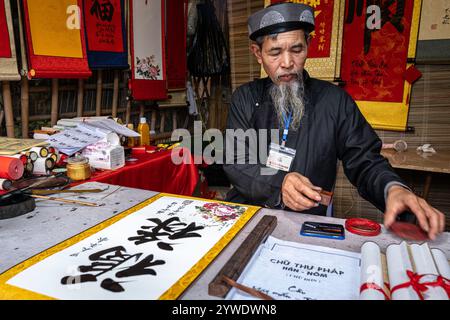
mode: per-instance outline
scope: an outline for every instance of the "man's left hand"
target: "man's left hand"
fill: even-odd
[[[445,215],[441,212],[427,203],[424,199],[417,196],[410,191],[398,185],[390,186],[388,193],[386,203],[386,209],[384,217],[384,224],[387,229],[395,222],[397,215],[398,215],[405,211],[410,211],[417,217],[420,227],[427,232],[430,239],[435,240],[436,236],[445,231]]]

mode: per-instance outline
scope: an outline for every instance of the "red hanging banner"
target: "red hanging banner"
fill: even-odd
[[[412,63],[408,62],[408,58],[415,59],[422,0],[380,0],[373,4],[368,3],[362,0],[346,0],[346,10],[344,18],[344,32],[341,76],[346,84],[345,89],[357,103],[360,110],[371,125],[376,129],[383,129],[399,131],[405,131],[407,124],[411,87],[411,83],[421,75],[411,69]]]
[[[364,1],[347,0],[344,24],[343,56],[342,61],[342,78],[346,83],[345,90],[356,100],[387,102],[402,102],[404,90],[404,76],[407,65],[408,50],[413,12],[414,0],[381,1],[381,6],[371,6],[380,11],[381,21],[376,25],[377,13],[367,6]]]
[[[12,56],[10,45],[9,31],[8,28],[6,17],[5,5],[4,0],[0,0],[0,58],[11,58]]]
[[[187,26],[187,0],[166,0],[167,14],[167,71],[168,85],[169,89],[178,89],[186,87],[187,69],[186,48]]]
[[[117,52],[123,52],[123,42],[122,13],[121,0],[87,0],[84,4],[84,12],[87,34],[87,38],[89,45],[89,50],[92,51]]]
[[[84,23],[82,17],[82,0],[23,0],[24,19],[27,45],[29,68],[29,78],[88,78],[92,74],[89,68],[86,53],[84,29]]]
[[[160,100],[167,99],[167,82],[165,60],[165,0],[130,0],[130,31],[131,53],[132,67],[130,85],[131,94],[134,100]]]

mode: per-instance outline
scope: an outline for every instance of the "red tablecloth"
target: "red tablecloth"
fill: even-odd
[[[175,165],[171,159],[171,150],[163,151],[151,154],[147,153],[141,154],[134,154],[130,157],[138,160],[131,162],[127,161],[125,167],[112,171],[96,171],[90,179],[81,183],[94,181],[128,187],[175,194],[191,196],[199,180],[198,170],[195,164],[191,160],[191,164],[185,164]]]

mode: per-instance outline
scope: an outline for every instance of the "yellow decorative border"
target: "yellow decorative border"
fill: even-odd
[[[371,124],[374,129],[380,129],[398,131],[405,131],[406,129],[409,110],[410,98],[412,85],[405,80],[404,83],[404,93],[402,102],[397,103],[387,102],[362,101],[358,100],[356,103],[368,122]],[[408,53],[408,58],[415,58],[418,37],[422,0],[414,0],[414,4],[411,25]],[[406,69],[407,69],[414,64],[408,63]]]
[[[330,57],[326,58],[308,58],[306,62],[305,67],[311,77],[332,81],[340,77],[341,69],[342,42],[343,38],[343,23],[345,11],[345,0],[335,0],[334,4],[331,41],[330,53]],[[261,77],[267,77],[267,75],[263,68],[261,68]],[[265,7],[271,4],[271,0],[265,0]],[[306,2],[301,0],[291,2],[301,3]]]
[[[63,250],[97,233],[163,197],[172,197],[202,201],[207,202],[220,203],[236,205],[235,203],[176,195],[164,193],[160,193],[117,215],[94,226],[81,233],[58,244],[30,258],[6,271],[0,275],[0,300],[56,300],[51,297],[7,284],[8,280],[30,267],[54,254]],[[234,237],[241,229],[253,216],[261,207],[242,205],[248,208],[241,216],[232,227],[194,266],[170,288],[158,299],[176,299],[200,274]]]

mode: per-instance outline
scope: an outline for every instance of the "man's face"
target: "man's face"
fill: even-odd
[[[297,75],[303,71],[307,56],[308,48],[308,44],[303,30],[296,30],[278,34],[277,38],[266,37],[261,48],[256,44],[252,44],[251,48],[257,59],[273,82],[278,85],[297,80]]]

